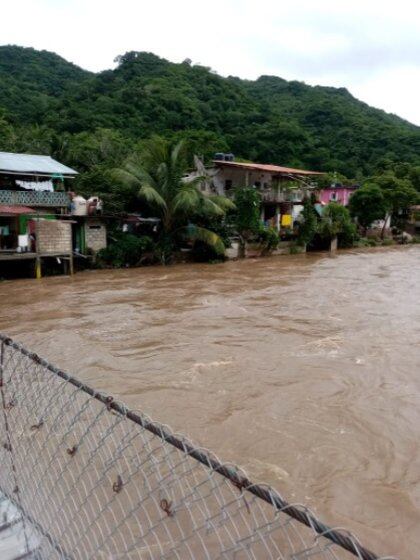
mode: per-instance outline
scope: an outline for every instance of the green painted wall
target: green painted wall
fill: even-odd
[[[27,227],[28,221],[32,220],[36,220],[38,216],[36,214],[34,215],[29,214],[25,214],[23,215],[19,215],[19,234],[26,234],[27,232]],[[43,214],[42,217],[43,219],[54,220],[56,219],[56,216],[54,215]]]

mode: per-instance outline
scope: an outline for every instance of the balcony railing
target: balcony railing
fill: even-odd
[[[278,203],[283,202],[287,200],[287,198],[284,192],[277,192],[270,190],[262,190],[264,191],[260,191],[260,193],[264,202],[271,202]]]
[[[63,192],[35,191],[14,191],[0,190],[0,204],[9,205],[20,205],[32,207],[66,207],[69,203],[69,198],[67,193]]]

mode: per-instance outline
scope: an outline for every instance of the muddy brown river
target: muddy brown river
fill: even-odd
[[[213,265],[187,265],[108,271],[89,271],[68,277],[10,281],[0,283],[0,329],[59,366],[182,432],[201,444],[214,450],[222,459],[236,461],[256,480],[272,483],[290,502],[304,502],[327,523],[353,530],[371,550],[409,560],[420,558],[420,250],[419,246],[344,252],[334,257],[318,254],[271,258]]]

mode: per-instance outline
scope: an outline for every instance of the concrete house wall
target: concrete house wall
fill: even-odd
[[[36,241],[37,251],[42,254],[67,254],[72,253],[72,224],[69,222],[58,220],[41,220],[36,222]]]
[[[349,202],[351,196],[356,189],[356,187],[336,186],[331,186],[325,188],[321,190],[319,196],[320,202],[324,204],[328,204],[331,202],[335,202],[344,206],[347,206]]]

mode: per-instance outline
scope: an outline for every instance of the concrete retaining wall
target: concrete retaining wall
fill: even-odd
[[[269,255],[281,255],[290,253],[290,246],[293,244],[289,241],[281,241],[279,244],[277,249],[272,251]],[[261,244],[248,244],[246,254],[246,258],[253,258],[261,256]],[[225,255],[228,259],[234,259],[238,258],[238,254],[239,242],[232,242],[232,246],[226,250]]]

